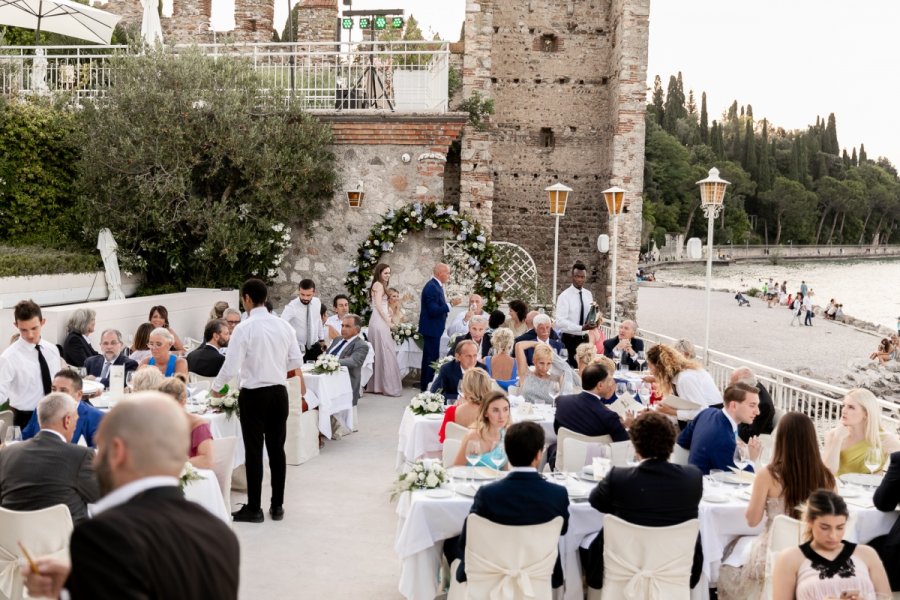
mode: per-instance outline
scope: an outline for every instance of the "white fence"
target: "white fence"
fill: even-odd
[[[745,366],[753,370],[757,378],[768,390],[776,407],[787,412],[791,411],[802,412],[811,418],[815,424],[820,437],[839,422],[841,411],[841,399],[849,390],[844,388],[720,352],[711,350],[709,364],[707,368],[720,390],[725,388],[733,371],[739,367]],[[884,400],[878,400],[882,408],[882,423],[888,428],[894,431],[900,429],[900,406]],[[668,336],[643,329],[639,329],[637,336],[645,341],[645,348],[660,343],[673,345],[677,340]],[[608,319],[601,326],[606,337],[615,336]],[[703,347],[697,346],[698,355],[703,356]]]
[[[448,97],[449,45],[445,42],[398,42],[225,44],[208,44],[196,46],[202,52],[217,59],[235,59],[247,61],[261,77],[265,88],[300,101],[304,108],[312,110],[335,110],[346,109],[413,112],[446,112]],[[127,57],[135,50],[126,46],[9,46],[0,48],[0,95],[66,94],[81,98],[101,97],[116,81],[116,58]],[[174,58],[193,46],[175,46],[168,49]]]

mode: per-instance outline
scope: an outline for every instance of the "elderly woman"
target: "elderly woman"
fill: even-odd
[[[84,362],[88,357],[98,355],[97,351],[93,349],[87,337],[95,331],[96,314],[94,310],[82,308],[74,311],[66,323],[67,336],[62,344],[62,357],[71,366],[80,368],[84,366]]]
[[[212,469],[214,465],[213,448],[212,442],[213,438],[208,420],[197,415],[186,413],[189,424],[191,440],[188,459],[194,467],[208,469]],[[187,400],[187,385],[180,379],[172,377],[164,380],[158,388],[160,392],[169,395],[184,408]]]
[[[514,336],[512,330],[502,327],[495,330],[491,339],[492,355],[485,357],[484,362],[488,373],[493,380],[505,391],[518,380],[517,371],[517,365],[511,354],[514,343]]]
[[[439,440],[442,444],[445,439],[445,431],[447,423],[453,422],[467,428],[474,424],[480,413],[483,401],[492,391],[492,385],[490,377],[482,369],[474,368],[469,370],[464,374],[460,387],[460,393],[455,404],[447,407],[439,433]]]
[[[183,352],[185,349],[179,337],[171,327],[169,323],[167,308],[161,305],[151,307],[148,320],[156,328],[165,328],[170,334],[173,339],[172,350],[176,352]]]
[[[896,434],[887,432],[881,424],[881,409],[873,393],[864,389],[858,388],[852,390],[844,397],[841,415],[841,424],[826,433],[823,454],[823,460],[831,472],[838,476],[848,473],[870,473],[866,463],[866,455],[873,450],[879,453],[882,466],[892,452],[900,451],[900,441]]]
[[[696,359],[696,349],[694,344],[689,340],[683,338],[676,341],[674,349],[682,354],[686,358],[690,360]]]
[[[154,366],[166,377],[178,376],[186,381],[188,376],[188,365],[185,359],[176,355],[171,351],[175,340],[167,328],[158,327],[150,333],[148,345],[150,352],[150,356],[146,357],[141,361],[140,366]]]
[[[130,388],[132,392],[158,390],[165,379],[162,374],[158,369],[145,366],[133,372],[130,384]]]

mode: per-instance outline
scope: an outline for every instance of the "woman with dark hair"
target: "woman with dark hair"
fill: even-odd
[[[149,338],[150,334],[155,328],[152,323],[146,322],[139,326],[134,335],[132,343],[128,353],[129,358],[139,363],[146,357],[150,355],[149,344]]]
[[[804,503],[812,492],[818,489],[835,489],[835,478],[820,458],[817,437],[814,425],[807,415],[797,412],[788,412],[780,421],[777,429],[772,459],[768,465],[759,469],[754,481],[746,516],[748,526],[755,527],[766,517],[766,527],[761,535],[738,538],[725,551],[718,584],[719,597],[723,600],[759,598],[764,588],[768,538],[772,522],[777,515],[784,514],[795,518],[799,517],[799,506]],[[743,567],[725,565],[725,558],[732,558],[732,564],[739,554],[744,554]]]
[[[175,340],[171,350],[175,352],[183,352],[185,349],[180,338],[175,331],[171,328],[166,307],[161,305],[151,307],[148,320],[156,328],[166,328]]]
[[[833,491],[822,489],[813,492],[808,499],[804,520],[805,525],[804,544],[782,551],[775,560],[772,577],[773,585],[773,600],[822,600],[834,598],[857,600],[891,598],[890,588],[885,570],[878,556],[871,547],[843,541],[849,512],[845,501]]]
[[[525,333],[529,329],[525,322],[528,312],[528,305],[521,300],[513,300],[509,302],[509,317],[506,322],[505,326],[513,331],[514,336],[517,337]]]
[[[396,354],[396,345],[391,334],[391,325],[392,321],[389,309],[389,300],[387,292],[391,274],[391,266],[380,262],[374,269],[373,280],[369,292],[371,307],[371,314],[368,326],[368,341],[372,346],[374,354],[373,374],[366,388],[368,392],[390,396],[399,396],[402,392],[402,380]]]

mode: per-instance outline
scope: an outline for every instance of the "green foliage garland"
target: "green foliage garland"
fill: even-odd
[[[358,248],[357,257],[345,280],[345,286],[349,293],[351,311],[361,315],[370,313],[368,291],[372,281],[374,268],[378,263],[383,253],[392,251],[396,243],[400,243],[407,234],[428,229],[440,229],[450,232],[461,245],[466,257],[464,265],[455,265],[457,270],[465,269],[468,275],[475,278],[474,291],[483,297],[486,309],[490,310],[497,305],[501,290],[496,282],[499,272],[494,250],[481,226],[467,215],[459,213],[449,206],[417,202],[397,210],[390,210],[381,221],[373,226],[363,244]]]

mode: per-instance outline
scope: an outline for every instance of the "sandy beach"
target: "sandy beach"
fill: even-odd
[[[852,362],[866,359],[875,349],[882,336],[816,317],[812,327],[790,325],[792,315],[786,307],[768,308],[763,300],[750,298],[751,307],[739,307],[732,293],[713,292],[711,303],[712,323],[710,335],[710,347],[715,350],[788,371],[805,373],[804,368],[812,371],[814,377],[836,383],[854,370]],[[705,332],[705,291],[678,287],[640,287],[637,317],[639,326],[648,330],[677,338],[686,338],[699,345],[703,344]]]

